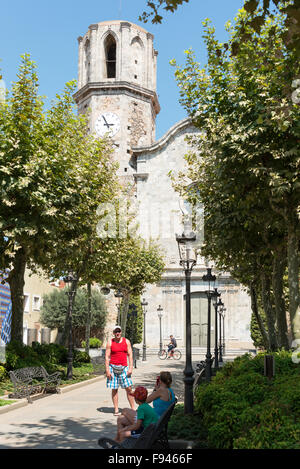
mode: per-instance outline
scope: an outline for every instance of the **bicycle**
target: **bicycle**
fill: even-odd
[[[170,358],[172,358],[176,360],[180,360],[180,359],[182,355],[181,351],[176,348],[171,350],[171,356]],[[158,357],[162,360],[169,358],[169,357],[168,358],[169,353],[166,349],[162,349],[164,350],[158,352]]]

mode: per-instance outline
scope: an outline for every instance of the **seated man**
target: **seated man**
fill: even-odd
[[[173,356],[174,350],[177,346],[177,344],[176,340],[173,335],[170,335],[170,343],[168,345],[168,358],[171,358]]]
[[[158,419],[157,413],[155,411],[146,401],[148,394],[147,389],[142,386],[138,386],[135,390],[131,395],[135,398],[135,402],[138,404],[138,408],[136,412],[131,409],[124,409],[124,414],[118,420],[117,435],[115,439],[116,442],[120,443],[129,437],[139,437],[142,432],[148,425],[152,423],[156,423]]]

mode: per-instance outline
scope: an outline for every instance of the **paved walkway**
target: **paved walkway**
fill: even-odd
[[[100,449],[96,442],[100,436],[114,437],[117,418],[112,415],[113,410],[110,391],[106,387],[106,379],[101,379],[93,384],[88,384],[83,387],[61,394],[52,394],[35,401],[22,408],[16,409],[0,415],[0,449],[10,448],[59,449]],[[149,356],[146,363],[139,360],[133,374],[134,386],[143,385],[151,392],[157,375],[160,371],[169,370],[173,377],[173,388],[179,400],[183,400],[183,372],[185,364],[185,356],[179,361],[172,360],[162,361],[154,356]],[[125,391],[119,389],[119,408],[129,407]],[[204,357],[195,356],[195,363]]]

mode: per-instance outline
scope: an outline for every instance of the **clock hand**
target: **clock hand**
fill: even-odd
[[[108,124],[108,123],[105,118],[103,114],[102,116],[105,123],[104,125],[107,126],[108,130],[110,126],[110,125],[114,125],[112,124]]]

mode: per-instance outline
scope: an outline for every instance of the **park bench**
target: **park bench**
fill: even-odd
[[[98,440],[98,445],[104,449],[146,449],[169,450],[169,444],[167,432],[168,423],[174,409],[176,401],[170,405],[155,424],[151,424],[147,426],[138,438],[130,437],[126,439],[121,443],[117,443],[115,440],[108,438],[103,437]]]
[[[58,387],[60,383],[61,379],[61,372],[56,372],[52,374],[48,374],[43,365],[38,367],[30,367],[17,369],[9,372],[10,378],[14,386],[14,392],[11,397],[21,398],[26,397],[31,404],[32,402],[30,396],[38,392],[45,392],[46,390],[59,392]]]

